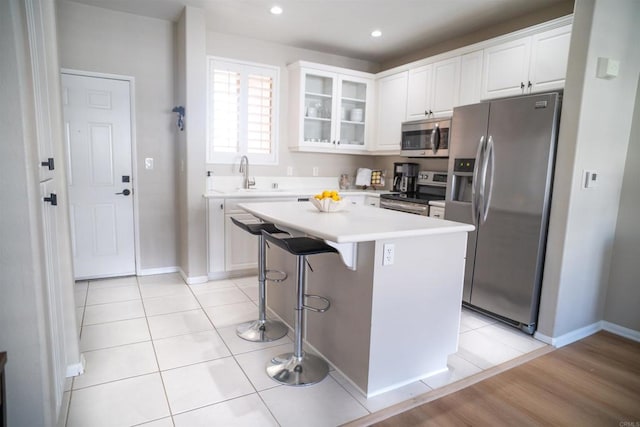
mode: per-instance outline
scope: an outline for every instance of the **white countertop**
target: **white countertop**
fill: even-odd
[[[323,191],[325,189],[279,189],[275,190],[265,189],[255,189],[240,189],[225,191],[212,190],[204,194],[204,198],[245,198],[249,199],[254,198],[277,197],[289,197],[312,196]],[[379,197],[380,194],[391,193],[387,190],[362,190],[355,189],[351,190],[337,190],[343,197],[356,196],[368,196]]]
[[[460,232],[468,232],[475,230],[472,225],[434,218],[367,206],[349,205],[343,211],[328,213],[320,212],[309,202],[267,202],[265,203],[241,203],[239,207],[264,220],[333,242],[340,243],[353,243],[387,239]]]

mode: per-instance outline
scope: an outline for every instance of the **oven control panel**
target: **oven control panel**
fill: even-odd
[[[417,184],[419,185],[442,186],[446,186],[448,178],[448,173],[440,171],[420,171],[418,174]]]

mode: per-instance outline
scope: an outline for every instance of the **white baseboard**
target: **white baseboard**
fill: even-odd
[[[602,329],[612,333],[629,339],[640,343],[640,331],[639,331],[624,327],[623,326],[606,321],[602,321]]]
[[[575,330],[557,337],[550,337],[536,331],[533,337],[539,340],[558,348],[565,346],[591,335],[603,329],[601,320],[592,324]]]
[[[154,275],[164,274],[175,273],[179,271],[179,268],[175,266],[171,267],[156,268],[148,269],[142,269],[138,270],[136,274],[139,276],[143,276]]]
[[[180,268],[177,270],[185,282],[189,285],[196,284],[204,283],[208,282],[208,276],[194,276],[190,277],[186,275],[184,271]]]
[[[83,374],[85,368],[86,362],[85,358],[83,354],[80,354],[80,360],[78,363],[72,364],[67,366],[66,373],[66,378],[73,377]]]

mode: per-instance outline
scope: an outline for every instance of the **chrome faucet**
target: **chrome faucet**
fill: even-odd
[[[239,172],[243,174],[243,188],[248,189],[255,185],[255,181],[253,178],[249,178],[249,161],[247,156],[243,155],[240,162]]]

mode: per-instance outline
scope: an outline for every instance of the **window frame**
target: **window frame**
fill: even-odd
[[[280,67],[276,66],[210,55],[207,55],[207,76],[206,95],[207,99],[206,112],[206,164],[231,164],[238,163],[241,156],[246,155],[254,165],[278,165],[279,142],[280,80]],[[212,74],[216,69],[240,72],[239,132],[238,150],[234,152],[227,152],[215,151],[212,139],[210,118],[213,109]],[[248,86],[247,82],[249,74],[254,74],[262,76],[270,76],[273,80],[272,86],[271,143],[271,154],[248,153],[247,125],[248,121]]]

